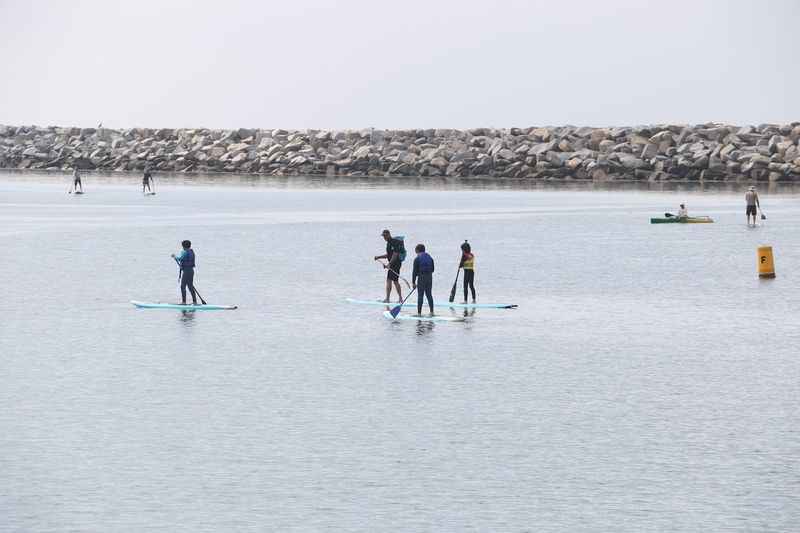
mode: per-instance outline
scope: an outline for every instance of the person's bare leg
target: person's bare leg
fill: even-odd
[[[386,290],[386,297],[384,301],[385,303],[389,303],[390,301],[391,288],[392,284],[391,280],[387,279],[385,288]]]
[[[401,288],[399,281],[395,280],[393,283],[398,295],[398,301],[401,302],[403,300]]]

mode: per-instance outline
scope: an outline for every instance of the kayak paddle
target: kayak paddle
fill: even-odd
[[[671,218],[676,216],[670,213],[664,213],[664,216],[667,218]]]
[[[399,304],[390,310],[390,313],[393,318],[396,318],[399,314],[400,313],[403,306],[416,289],[416,287],[414,287],[407,295],[400,304]]]
[[[461,267],[459,266],[456,277],[449,296],[449,302],[453,302],[454,301],[457,288],[458,279],[460,274]]]

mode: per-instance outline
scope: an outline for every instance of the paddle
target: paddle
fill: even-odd
[[[664,213],[664,216],[667,218],[671,218],[676,216],[670,213]]]
[[[408,281],[408,280],[403,277],[397,272],[389,268],[388,264],[381,261],[378,262],[386,269],[398,276],[399,279],[403,281],[406,285],[408,289],[411,289],[411,285]]]
[[[765,214],[764,215],[763,210],[760,210],[760,216],[761,220],[766,220],[767,218]]]
[[[454,301],[457,288],[458,279],[460,274],[461,268],[461,266],[459,266],[456,277],[449,296],[449,302],[451,303]]]
[[[414,287],[407,295],[400,304],[399,304],[390,310],[390,313],[393,318],[397,317],[401,311],[402,307],[412,294],[416,291],[416,287]]]
[[[207,305],[207,303],[200,294],[198,290],[194,286],[194,284],[192,284],[194,289],[195,294],[198,296],[202,304],[203,305]],[[182,271],[180,267],[181,266],[179,260],[175,257],[173,257],[176,263],[179,267],[179,276],[178,280],[180,281],[182,273]]]

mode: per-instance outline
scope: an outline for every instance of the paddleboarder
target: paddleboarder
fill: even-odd
[[[188,239],[181,242],[183,251],[177,256],[171,253],[171,256],[178,264],[180,268],[180,278],[181,282],[180,287],[182,301],[182,305],[186,305],[186,289],[189,289],[194,305],[197,305],[197,297],[193,282],[195,263],[195,254],[191,247],[191,243]]]
[[[387,269],[386,290],[386,297],[384,301],[387,304],[390,300],[392,286],[394,286],[398,295],[398,301],[403,301],[399,279],[401,266],[406,254],[402,237],[393,237],[388,229],[384,229],[381,234],[386,242],[386,254],[375,256],[373,260],[388,259],[388,264],[384,264],[384,268]]]
[[[468,300],[468,288],[471,292],[472,298],[472,303],[476,303],[476,293],[474,285],[474,277],[475,273],[474,268],[474,255],[471,251],[471,246],[466,240],[461,245],[462,255],[459,268],[463,268],[464,272],[463,283],[463,290],[464,296],[463,303],[466,304]]]
[[[759,198],[755,186],[750,186],[745,195],[747,221],[748,225],[751,225],[750,219],[752,215],[752,225],[756,226],[757,213],[760,208]]]
[[[153,180],[151,172],[151,168],[148,164],[144,170],[142,186],[143,188],[143,194],[146,194],[146,191],[153,193],[152,192],[151,184]]]
[[[426,251],[425,244],[419,244],[414,248],[417,255],[413,262],[412,281],[412,287],[418,290],[417,314],[419,317],[422,313],[424,298],[427,298],[431,316],[434,316],[434,303],[432,295],[432,276],[434,272],[434,260]]]
[[[79,188],[81,193],[83,193],[81,178],[78,166],[76,165],[74,169],[73,176],[73,182],[70,190],[70,194],[74,190],[77,194]]]
[[[677,217],[683,219],[688,218],[688,211],[684,204],[680,204],[680,208],[679,208]]]

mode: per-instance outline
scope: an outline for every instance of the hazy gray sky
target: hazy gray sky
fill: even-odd
[[[72,1],[0,0],[0,60],[3,72],[0,88],[0,124],[76,125],[202,127],[364,128],[519,126],[554,124],[599,125],[720,121],[736,123],[786,122],[800,119],[800,0],[519,1],[491,0],[318,1],[310,0],[263,1],[112,0]]]

